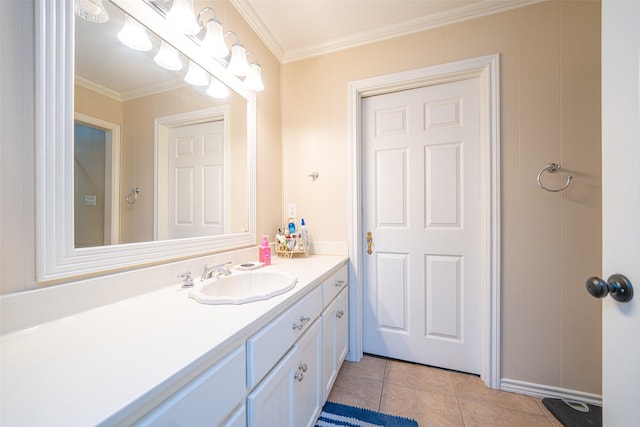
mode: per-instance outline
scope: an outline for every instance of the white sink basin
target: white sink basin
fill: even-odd
[[[268,299],[286,292],[293,288],[297,282],[297,278],[291,274],[275,271],[267,271],[259,270],[247,272],[233,272],[230,276],[208,279],[198,285],[189,293],[190,297],[203,304],[239,304]]]

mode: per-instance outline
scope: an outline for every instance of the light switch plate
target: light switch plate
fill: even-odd
[[[295,203],[290,203],[288,207],[288,216],[291,217],[297,217],[297,207]]]
[[[96,195],[85,195],[84,198],[84,205],[89,206],[96,206],[96,202],[97,200]]]

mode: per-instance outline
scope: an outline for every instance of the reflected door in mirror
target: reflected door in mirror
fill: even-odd
[[[226,234],[226,182],[225,129],[223,121],[207,122],[170,128],[168,134],[169,141],[168,174],[169,188],[174,190],[169,192],[167,211],[168,223],[166,236],[160,236],[161,239],[171,239]]]

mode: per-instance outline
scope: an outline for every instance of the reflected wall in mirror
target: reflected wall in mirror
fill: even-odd
[[[247,143],[247,100],[225,87],[226,97],[220,100],[212,91],[219,82],[150,31],[142,27],[148,38],[148,51],[137,50],[123,44],[121,31],[125,25],[134,25],[124,12],[108,1],[103,1],[109,20],[102,23],[90,22],[76,16],[74,109],[76,129],[74,137],[74,227],[76,248],[248,232],[249,214]],[[200,73],[201,85],[186,83],[185,76],[195,70]],[[171,54],[162,60],[160,51]]]
[[[256,97],[240,80],[200,47],[199,43],[169,27],[163,16],[142,0],[111,0],[102,2],[109,8],[110,18],[106,23],[85,22],[75,16],[74,1],[35,1],[35,32],[36,237],[37,282],[43,284],[235,249],[256,244],[255,166],[256,134]],[[118,43],[118,13],[143,24],[151,49],[143,52],[135,51]],[[163,44],[174,48],[184,69],[168,71],[158,66],[153,59]],[[214,77],[227,86],[194,87],[183,82],[191,62],[206,71],[204,78],[211,83]],[[174,133],[210,122],[214,136],[193,143]],[[185,232],[179,227],[171,229],[163,221],[195,221],[198,215],[213,224],[211,229]],[[90,134],[89,143],[99,147],[75,146],[74,123],[84,126],[77,132]],[[186,167],[193,171],[184,174],[182,160],[186,152],[199,154]],[[215,162],[211,167],[200,160],[204,150],[213,150]],[[102,44],[110,41],[125,56],[120,60]],[[111,33],[96,36],[92,27],[112,25]],[[204,195],[199,204],[189,191],[197,186]],[[229,90],[229,97],[223,100],[214,98],[221,91]],[[102,80],[90,71],[109,71]],[[79,34],[76,59],[75,23]],[[113,71],[125,72],[125,78],[117,78]],[[95,150],[101,153],[99,159],[90,158]],[[81,180],[100,180],[95,186]],[[95,218],[82,211],[92,210],[97,214]],[[129,86],[112,86],[114,80]],[[93,232],[75,239],[89,229]],[[201,136],[211,131],[199,129]]]

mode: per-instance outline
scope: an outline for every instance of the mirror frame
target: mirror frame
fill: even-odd
[[[74,241],[73,182],[74,54],[74,42],[75,20],[73,0],[35,2],[36,26],[35,42],[36,62],[35,102],[36,200],[36,246],[37,282],[42,283],[88,275],[94,275],[198,256],[255,245],[256,241],[256,95],[248,89],[220,63],[204,52],[194,40],[169,28],[164,18],[143,0],[111,0],[115,5],[134,18],[236,92],[247,101],[247,149],[249,212],[249,232],[216,236],[156,241],[76,249]]]

